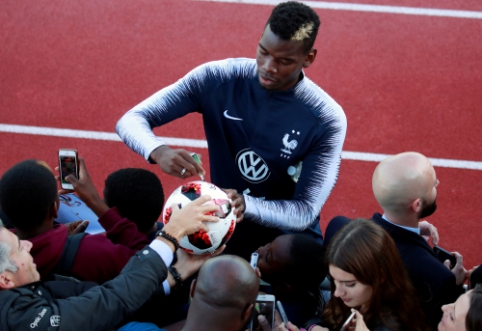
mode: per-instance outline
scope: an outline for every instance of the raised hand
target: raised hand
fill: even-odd
[[[159,147],[152,152],[150,156],[150,159],[159,165],[164,173],[183,179],[196,175],[205,175],[205,171],[202,166],[191,155],[191,153],[183,149],[172,149],[165,145]]]
[[[175,204],[171,206],[172,210],[172,214],[168,223],[164,227],[163,229],[172,236],[179,240],[185,235],[189,235],[200,230],[208,231],[208,227],[203,222],[218,222],[219,218],[213,215],[219,210],[219,206],[211,203],[205,203],[211,201],[211,197],[208,195],[203,195],[185,206],[181,209]]]

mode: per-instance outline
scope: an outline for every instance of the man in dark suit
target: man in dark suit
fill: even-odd
[[[406,152],[389,157],[380,163],[373,174],[372,183],[373,192],[384,213],[375,213],[372,218],[375,222],[381,226],[392,236],[418,295],[419,300],[427,318],[429,324],[435,331],[442,315],[441,306],[455,301],[464,290],[462,286],[466,278],[467,273],[463,265],[463,257],[457,252],[452,253],[457,259],[455,266],[451,266],[448,260],[443,263],[438,260],[433,250],[427,241],[426,236],[432,234],[434,245],[438,240],[438,235],[435,227],[426,221],[419,222],[434,213],[436,209],[437,187],[439,183],[434,168],[428,159],[421,154],[413,152]],[[327,241],[342,224],[349,220],[344,217],[337,217],[331,221],[327,228]]]

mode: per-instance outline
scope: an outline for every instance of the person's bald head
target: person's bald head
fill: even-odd
[[[426,206],[435,208],[435,201],[437,194],[436,187],[438,183],[434,168],[428,159],[422,154],[415,152],[407,152],[391,156],[381,162],[375,170],[372,180],[372,186],[374,194],[378,202],[385,212],[400,214],[408,213],[417,203],[421,209],[419,212],[423,217],[423,208],[428,207]]]
[[[224,255],[209,259],[205,262],[200,270],[199,275],[197,279],[193,297],[202,301],[206,304],[220,307],[245,309],[247,306],[255,301],[259,287],[259,278],[254,271],[248,262],[239,257],[230,255]]]

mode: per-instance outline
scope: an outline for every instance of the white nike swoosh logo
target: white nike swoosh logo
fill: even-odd
[[[243,119],[241,118],[233,117],[228,115],[228,110],[225,110],[224,114],[223,112],[224,117],[225,117],[232,120],[243,121]]]

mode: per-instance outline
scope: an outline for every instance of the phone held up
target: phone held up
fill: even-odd
[[[267,294],[258,294],[253,311],[250,323],[250,331],[258,330],[262,330],[262,328],[258,321],[258,315],[264,315],[272,329],[274,323],[275,305],[275,296]]]
[[[59,160],[60,180],[62,189],[66,189],[73,190],[73,185],[66,181],[65,178],[69,175],[74,175],[78,179],[79,177],[78,154],[76,149],[59,149]]]
[[[351,323],[355,316],[355,312],[352,312],[343,325],[340,331],[349,331],[350,327],[350,323]]]
[[[448,260],[450,261],[451,265],[450,269],[453,269],[455,266],[457,262],[457,260],[455,256],[453,255],[448,251],[438,246],[434,246],[433,249],[436,255],[438,260],[442,262],[442,263]]]

